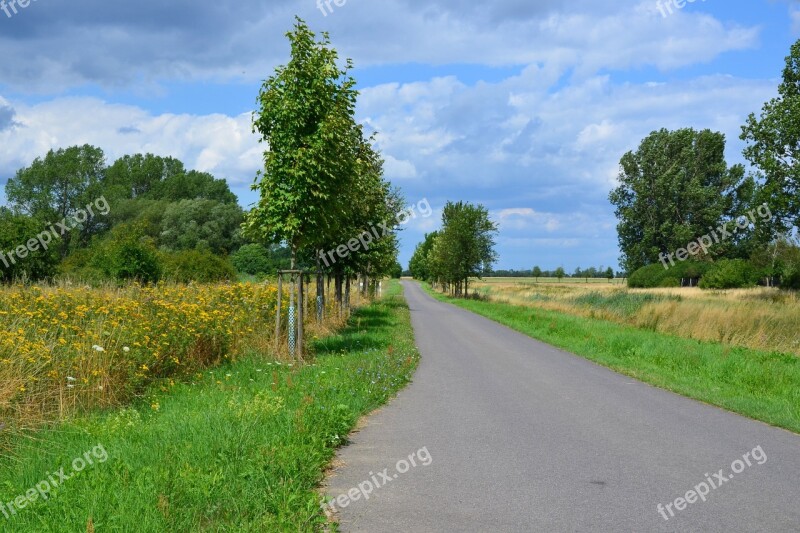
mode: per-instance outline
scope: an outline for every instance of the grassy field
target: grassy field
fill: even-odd
[[[295,365],[270,360],[262,354],[251,353],[200,374],[193,382],[176,384],[124,409],[74,418],[19,444],[15,455],[0,459],[0,500],[9,502],[33,489],[37,501],[0,512],[0,530],[28,532],[99,531],[220,531],[243,532],[323,530],[326,521],[316,490],[336,447],[342,444],[360,416],[383,404],[410,380],[418,361],[408,309],[400,295],[400,285],[393,281],[381,301],[355,311],[347,327],[338,334],[321,337],[314,342],[315,360],[307,365]],[[56,481],[59,487],[37,492],[46,480]],[[52,475],[62,467],[69,480]]]
[[[533,279],[492,278],[473,282],[472,289],[494,301],[567,313],[588,318],[598,318],[640,328],[697,340],[718,342],[730,347],[741,347],[800,355],[800,299],[796,293],[764,288],[721,291],[706,291],[696,288],[654,289],[630,289],[605,283],[587,284],[573,280],[569,283],[536,283]]]
[[[0,416],[5,428],[0,434],[0,450],[9,448],[9,437],[55,420],[63,420],[76,413],[126,404],[151,386],[167,388],[201,370],[249,353],[262,353],[273,348],[274,318],[277,290],[274,285],[244,283],[186,286],[161,285],[153,287],[130,286],[97,288],[64,285],[51,287],[17,286],[0,288]],[[339,320],[333,319],[321,325],[312,324],[308,335],[322,335],[339,325]],[[284,309],[288,304],[288,298],[283,298]]]
[[[520,332],[589,359],[619,372],[663,388],[781,427],[800,433],[800,358],[792,354],[759,350],[685,338],[658,331],[656,327],[644,328],[603,319],[600,314],[613,312],[598,307],[593,318],[590,312],[585,316],[532,304],[530,300],[521,305],[499,301],[456,300],[434,291],[434,296],[506,325]],[[631,306],[637,307],[636,294],[605,301],[604,306],[617,309],[621,316],[630,312]],[[551,287],[568,295],[571,287]],[[583,305],[592,306],[593,296]],[[608,292],[605,297],[613,298],[614,292]],[[518,299],[527,297],[517,293]],[[572,293],[572,299],[581,297]],[[502,284],[494,289],[502,290]]]
[[[563,278],[563,279],[544,277],[536,278],[514,277],[493,277],[491,278],[484,278],[483,282],[490,283],[508,283],[531,284],[553,284],[576,285],[595,285],[599,284],[606,285],[626,285],[626,280],[618,278],[610,280],[603,278]]]

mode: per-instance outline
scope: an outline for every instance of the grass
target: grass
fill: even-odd
[[[94,288],[79,285],[33,286],[19,285],[0,288],[0,418],[6,426],[0,434],[0,450],[10,450],[10,436],[24,434],[45,424],[98,408],[109,408],[128,404],[150,386],[171,387],[175,381],[253,351],[264,352],[272,347],[277,290],[274,284],[219,284],[139,286],[132,284],[121,287],[111,285]],[[333,312],[324,325],[310,324],[309,337],[327,332],[342,324]],[[285,311],[289,301],[287,296],[281,303]]]
[[[695,288],[635,289],[607,284],[537,283],[525,278],[514,282],[490,279],[473,282],[473,289],[485,299],[540,308],[590,318],[598,318],[696,340],[717,342],[725,345],[800,355],[800,298],[798,294],[773,288],[762,288],[716,291],[708,291]]]
[[[451,303],[500,323],[529,336],[558,347],[650,384],[781,427],[800,433],[800,358],[790,354],[762,351],[689,339],[604,320],[571,315],[562,312],[495,301],[457,300],[428,289],[437,299]]]
[[[101,445],[108,457],[64,482],[46,502],[40,499],[7,519],[0,514],[0,530],[38,533],[71,531],[204,532],[318,531],[327,527],[317,488],[336,448],[343,443],[360,417],[383,404],[410,380],[418,361],[408,309],[400,294],[400,285],[393,281],[382,300],[355,311],[347,327],[338,334],[315,341],[315,362],[300,366],[266,360],[255,354],[203,373],[194,383],[178,383],[168,391],[124,409],[79,418],[42,431],[19,447],[17,455],[0,460],[0,498],[7,503],[63,466],[69,474],[72,460]]]

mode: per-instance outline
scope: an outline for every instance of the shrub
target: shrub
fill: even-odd
[[[236,271],[231,263],[225,258],[218,256],[207,250],[190,250],[179,252],[163,254],[164,272],[164,278],[181,283],[197,282],[206,283],[236,279]]]
[[[98,245],[89,266],[99,269],[108,277],[120,281],[132,280],[144,283],[154,283],[160,279],[162,269],[156,248],[148,238],[141,237],[141,232],[138,228],[127,225],[121,225],[112,230],[110,238]]]
[[[700,278],[711,268],[713,264],[708,262],[688,261],[683,262],[676,262],[675,265],[665,269],[662,263],[656,263],[643,267],[632,273],[628,281],[629,287],[634,288],[681,287],[681,280],[689,278],[694,279]]]
[[[69,280],[88,284],[91,286],[98,286],[108,281],[109,277],[104,272],[104,271],[96,266],[95,255],[98,249],[90,247],[85,249],[79,249],[74,251],[60,263],[58,270],[59,277]]]
[[[261,274],[271,273],[275,268],[272,262],[269,251],[263,246],[259,244],[248,244],[243,246],[231,256],[231,262],[238,272],[255,276]]]
[[[758,274],[753,266],[745,260],[739,259],[732,260],[721,260],[715,263],[713,267],[705,274],[700,283],[700,287],[706,289],[725,289],[750,287],[755,286],[758,280]]]

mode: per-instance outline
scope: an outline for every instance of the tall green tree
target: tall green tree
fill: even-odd
[[[338,53],[331,47],[328,35],[323,33],[320,41],[299,17],[293,30],[287,34],[291,44],[291,59],[287,65],[278,67],[273,75],[263,83],[258,99],[259,108],[254,115],[254,128],[260,135],[260,141],[268,145],[264,155],[264,170],[260,171],[253,189],[260,193],[260,200],[247,216],[246,225],[248,234],[270,243],[286,242],[292,251],[293,265],[299,252],[311,250],[322,241],[330,242],[337,236],[339,221],[346,210],[348,197],[345,193],[355,174],[356,134],[353,119],[356,98],[355,81],[348,73],[352,66],[349,60],[344,70],[337,65]]]
[[[441,280],[448,284],[454,294],[468,296],[468,282],[470,277],[479,277],[491,271],[491,267],[498,257],[494,249],[494,239],[498,229],[496,224],[490,220],[488,212],[484,206],[460,202],[448,202],[443,209],[442,229],[434,243],[433,249],[434,261],[434,272],[440,276]]]
[[[239,248],[242,244],[240,235],[243,212],[239,205],[222,203],[211,200],[195,199],[168,204],[163,216],[161,232],[158,241],[161,248],[172,251],[200,249],[207,249],[218,255],[226,255]]]
[[[744,178],[744,168],[740,165],[728,167],[724,157],[725,139],[723,134],[708,130],[698,131],[688,128],[674,131],[663,129],[652,133],[644,139],[637,150],[625,154],[620,161],[619,186],[610,193],[609,198],[616,209],[619,242],[622,253],[621,262],[625,269],[631,272],[643,266],[657,262],[661,253],[667,254],[685,246],[688,242],[708,233],[724,219],[743,214],[735,211],[740,204],[739,198],[752,190],[752,180]],[[735,241],[714,246],[712,253],[718,255],[728,254]]]
[[[748,143],[743,155],[761,172],[761,186],[758,192],[758,203],[767,202],[776,218],[767,227],[769,231],[760,237],[764,245],[781,234],[785,234],[792,228],[800,228],[800,39],[792,46],[784,68],[782,81],[778,88],[779,95],[765,104],[759,117],[752,113],[742,129],[741,139]]]
[[[44,158],[38,158],[28,167],[19,170],[14,177],[9,180],[6,186],[6,196],[11,207],[14,211],[30,216],[43,227],[71,217],[79,210],[83,209],[102,195],[102,184],[106,170],[104,152],[99,148],[87,145],[55,150],[50,150]],[[101,217],[89,216],[85,222],[71,232],[64,232],[58,245],[63,259],[68,253],[71,242],[76,239],[83,244],[87,243],[91,236],[105,229]]]
[[[41,226],[32,218],[28,216],[14,213],[6,207],[0,207],[0,281],[7,283],[20,279],[37,280],[48,278],[55,274],[58,261],[57,255],[50,247],[47,251],[37,244],[29,251],[23,250],[25,257],[20,257],[17,251],[18,247],[23,247],[41,231]]]
[[[433,245],[438,235],[438,230],[425,235],[424,241],[418,244],[412,257],[409,263],[409,269],[413,277],[418,280],[429,281],[433,279],[433,272],[431,266]]]
[[[149,154],[143,154],[125,155],[114,162],[107,170],[105,184],[110,199],[138,199],[149,195],[164,182],[187,174],[184,165],[181,161],[170,157],[163,157]]]

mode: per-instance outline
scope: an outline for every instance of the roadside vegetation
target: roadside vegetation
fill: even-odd
[[[52,286],[16,286],[0,289],[0,416],[4,426],[0,434],[0,450],[12,448],[17,434],[24,434],[46,423],[66,419],[74,414],[123,405],[135,399],[151,386],[166,389],[204,369],[253,353],[265,353],[285,344],[274,342],[277,289],[274,284],[226,284],[141,286],[133,284],[122,287],[109,284],[99,288],[66,285]],[[340,325],[341,320],[330,302],[323,322],[308,324],[310,337],[324,335]],[[360,305],[363,299],[355,293],[352,304]],[[285,311],[289,300],[284,295],[281,307]]]
[[[252,352],[235,361],[197,374],[190,382],[177,382],[165,391],[155,387],[141,400],[126,408],[83,416],[38,432],[33,439],[20,440],[14,455],[0,458],[0,499],[6,503],[101,443],[109,458],[64,482],[47,501],[39,500],[7,518],[0,515],[1,530],[40,533],[70,531],[228,531],[232,532],[297,531],[322,531],[327,525],[317,488],[336,448],[346,441],[358,418],[383,404],[410,380],[418,362],[409,315],[399,284],[392,282],[381,300],[356,310],[343,331],[313,341],[314,360],[302,365],[282,362],[266,352]]]
[[[739,289],[722,291],[706,291],[696,288],[629,289],[624,286],[605,283],[586,284],[581,280],[574,280],[570,283],[558,283],[554,280],[536,282],[532,279],[501,280],[488,278],[473,282],[474,289],[481,297],[495,301],[562,312],[577,316],[601,319],[689,339],[716,342],[728,346],[781,352],[800,356],[800,298],[797,293],[770,288]]]
[[[640,380],[795,432],[800,433],[800,357],[775,350],[758,350],[690,339],[602,319],[571,315],[565,312],[496,301],[455,299],[429,289],[433,296],[496,321],[529,336],[583,357]],[[613,297],[601,303],[596,297],[583,297],[613,314],[624,315],[643,301],[635,293],[615,301]],[[662,299],[669,305],[670,297],[665,295]]]

